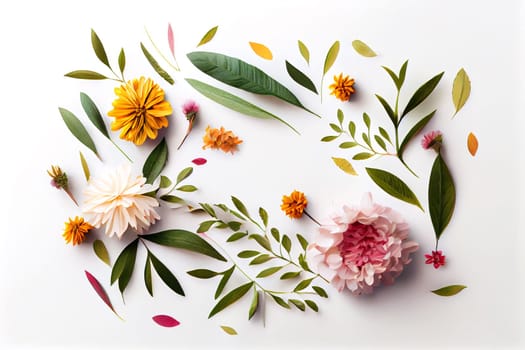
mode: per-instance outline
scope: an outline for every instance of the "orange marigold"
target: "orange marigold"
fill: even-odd
[[[69,218],[69,222],[66,222],[64,231],[63,236],[67,243],[71,243],[74,247],[74,245],[81,244],[85,239],[86,234],[92,229],[94,228],[93,226],[84,220],[84,218],[76,216],[74,219]]]
[[[293,218],[300,218],[303,214],[308,203],[304,193],[295,190],[288,196],[284,195],[282,198],[281,210],[283,210],[288,217]]]
[[[334,76],[334,83],[329,86],[331,90],[331,95],[335,95],[335,97],[344,102],[350,100],[350,97],[355,91],[353,87],[355,81],[347,76],[343,77],[342,73],[340,73],[339,76]]]
[[[230,152],[233,154],[237,149],[237,145],[244,142],[235,135],[234,135],[232,131],[226,130],[221,125],[221,129],[213,128],[207,125],[205,136],[204,134],[203,140],[204,144],[203,149],[209,148],[214,149],[219,149],[225,152]]]

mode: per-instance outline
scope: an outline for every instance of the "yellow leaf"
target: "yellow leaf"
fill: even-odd
[[[231,327],[222,325],[220,327],[222,328],[224,332],[230,335],[237,335],[237,334],[236,330]]]
[[[357,176],[358,175],[357,173],[349,161],[343,158],[332,157],[333,160],[336,165],[342,170],[347,173],[351,175]]]
[[[271,60],[272,60],[273,56],[272,53],[269,48],[262,44],[253,42],[249,42],[250,45],[253,51],[260,57],[264,59]]]
[[[478,148],[478,141],[476,136],[471,132],[472,133],[469,133],[467,140],[467,146],[469,151],[472,156],[475,156],[477,152]]]

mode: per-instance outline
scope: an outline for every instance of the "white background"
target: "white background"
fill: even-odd
[[[522,235],[524,142],[520,138],[523,128],[521,101],[523,97],[521,1],[383,1],[267,1],[258,3],[221,1],[76,2],[34,1],[2,2],[0,18],[3,135],[0,139],[2,194],[0,261],[0,347],[105,348],[417,348],[515,348],[523,346],[523,240]],[[74,193],[80,198],[84,183],[77,151],[84,152],[95,176],[103,168],[96,158],[67,132],[56,107],[63,106],[83,117],[78,95],[81,90],[92,96],[105,114],[112,107],[114,81],[87,82],[64,78],[62,74],[78,68],[107,72],[91,51],[90,28],[96,29],[114,66],[121,46],[127,51],[127,77],[151,76],[162,85],[176,111],[166,135],[171,151],[165,174],[173,177],[195,157],[206,157],[209,163],[196,169],[189,182],[200,188],[189,199],[211,202],[226,202],[231,194],[243,199],[253,213],[262,205],[269,211],[271,223],[289,233],[301,232],[309,238],[316,226],[306,219],[291,222],[279,211],[280,197],[296,188],[308,194],[309,212],[319,219],[344,204],[358,203],[363,192],[371,191],[378,202],[397,208],[411,224],[411,237],[422,245],[413,262],[394,286],[379,289],[373,296],[357,297],[327,287],[331,298],[319,301],[320,313],[283,310],[268,301],[265,328],[260,317],[247,321],[249,297],[209,320],[216,281],[192,279],[183,272],[196,268],[226,269],[226,265],[184,252],[154,246],[154,250],[178,276],[188,296],[183,298],[172,293],[158,278],[154,280],[155,298],[149,297],[142,283],[143,252],[139,252],[135,273],[122,302],[116,286],[108,287],[110,270],[93,255],[90,241],[79,247],[66,246],[60,234],[67,217],[81,214],[65,195],[50,187],[46,170],[52,164],[60,164],[70,176]],[[444,134],[447,160],[457,185],[456,212],[440,243],[448,259],[447,266],[437,271],[425,264],[423,254],[432,250],[434,239],[428,214],[386,195],[366,177],[364,166],[386,168],[405,179],[426,207],[426,186],[434,154],[423,151],[415,140],[406,155],[420,179],[413,178],[395,160],[353,162],[360,177],[347,176],[332,164],[330,156],[350,157],[354,153],[337,149],[337,143],[319,143],[320,138],[331,133],[327,123],[335,121],[337,107],[359,123],[361,112],[368,111],[374,123],[388,126],[388,120],[372,93],[379,93],[389,100],[394,98],[393,86],[380,66],[385,65],[397,70],[406,59],[410,59],[403,103],[420,83],[441,71],[446,72],[436,92],[417,112],[425,115],[436,105],[439,111],[427,130],[438,127]],[[303,133],[299,137],[280,124],[239,115],[206,100],[184,82],[184,76],[209,81],[185,58],[208,29],[220,25],[215,39],[201,49],[234,55],[260,67],[291,88],[305,105],[323,115],[322,120],[274,100],[238,93],[288,120]],[[166,29],[169,22],[174,28],[177,55],[183,74],[172,73],[177,83],[171,87],[161,80],[146,62],[138,46],[141,40],[151,49],[144,26],[167,55]],[[288,79],[283,65],[286,58],[319,84],[326,51],[335,40],[341,40],[341,55],[325,79],[324,102]],[[201,138],[206,125],[231,129],[245,141],[234,156],[201,149]],[[453,77],[462,66],[472,79],[472,97],[454,119],[450,93]],[[341,72],[355,77],[358,93],[353,101],[344,105],[326,92],[332,76]],[[191,97],[202,105],[197,126],[181,150],[174,151],[187,128],[179,106]],[[200,219],[179,211],[162,210],[162,220],[151,231],[178,227],[194,231]],[[93,273],[104,284],[124,322],[119,321],[96,296],[84,277],[84,269]],[[126,160],[89,124],[88,128],[108,168]],[[139,148],[120,140],[116,141],[132,155],[137,173],[154,142]],[[468,285],[467,289],[453,298],[437,297],[428,291],[454,282]],[[264,42],[275,53],[273,61],[263,61],[250,50],[248,41]],[[370,60],[357,55],[350,45],[353,39],[362,39],[380,55]],[[161,328],[150,320],[155,314],[169,314],[182,322],[174,329]],[[471,157],[466,150],[466,136],[472,130],[481,142],[476,158]],[[104,238],[113,260],[131,237],[131,233],[122,241]],[[308,44],[312,56],[309,68],[297,52],[297,38]],[[218,325],[233,326],[240,334],[234,337],[226,335]],[[234,255],[240,245],[223,245]],[[219,231],[209,234],[219,241],[225,240]]]

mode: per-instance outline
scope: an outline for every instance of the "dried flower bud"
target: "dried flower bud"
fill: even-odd
[[[196,103],[196,102],[192,100],[187,100],[189,101],[185,102],[182,108],[183,113],[186,117],[188,121],[194,118],[198,112],[199,111],[199,107]]]
[[[68,179],[66,173],[63,172],[59,166],[52,165],[50,170],[47,171],[49,175],[52,179],[51,181],[51,185],[58,189],[66,189],[67,191],[68,185]]]
[[[443,140],[441,131],[437,130],[434,131],[428,132],[429,133],[425,134],[421,142],[423,148],[426,149],[432,148],[433,149],[439,154],[440,150]]]

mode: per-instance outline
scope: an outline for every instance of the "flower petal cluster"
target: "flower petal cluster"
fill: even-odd
[[[281,210],[283,210],[288,217],[297,219],[302,217],[304,211],[308,203],[304,193],[295,190],[288,196],[284,195],[282,198]]]
[[[439,152],[439,148],[441,147],[442,141],[442,135],[441,131],[437,130],[436,130],[428,132],[424,135],[421,141],[421,144],[424,149],[428,149],[433,148],[437,151]]]
[[[372,293],[373,289],[381,284],[392,284],[401,273],[406,265],[411,262],[410,254],[417,250],[420,246],[415,242],[408,240],[408,225],[399,214],[390,208],[374,203],[370,194],[364,194],[360,207],[343,206],[342,211],[334,214],[322,225],[307,250],[309,260],[319,273],[328,279],[340,292],[346,287],[355,295]]]
[[[334,83],[329,86],[329,88],[331,91],[331,95],[335,95],[335,97],[344,102],[349,101],[352,94],[356,92],[353,86],[355,82],[354,79],[350,79],[348,75],[343,77],[343,73],[340,73],[339,76],[334,76]]]
[[[441,250],[436,250],[438,251],[432,251],[431,254],[425,254],[426,261],[424,262],[427,264],[433,264],[434,268],[437,269],[441,266],[445,266],[445,254],[444,256]]]
[[[207,126],[205,136],[204,134],[203,140],[204,144],[203,149],[209,148],[214,149],[219,149],[226,153],[229,152],[233,153],[237,150],[237,146],[244,141],[235,136],[232,131],[226,130],[221,125],[220,129],[214,128]]]
[[[74,246],[82,243],[86,239],[86,234],[90,232],[90,230],[94,228],[91,224],[85,221],[84,218],[76,216],[74,219],[69,218],[69,222],[65,222],[65,226],[63,236],[66,241],[66,243],[70,243]]]
[[[155,197],[146,195],[156,189],[153,185],[146,184],[146,178],[139,176],[133,176],[129,166],[123,166],[115,169],[104,177],[97,179],[91,179],[89,184],[84,193],[86,197],[84,204],[84,214],[90,218],[90,222],[98,228],[105,224],[105,233],[110,236],[117,235],[120,239],[129,227],[141,233],[160,218],[154,208],[159,206],[159,203]]]

